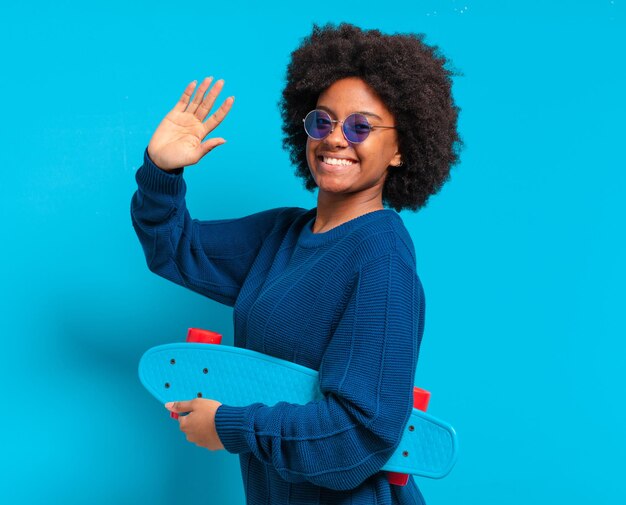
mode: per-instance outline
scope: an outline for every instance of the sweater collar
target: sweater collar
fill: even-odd
[[[308,213],[313,216],[306,221],[299,237],[298,244],[303,247],[318,247],[338,239],[346,236],[356,229],[375,221],[393,216],[398,217],[396,212],[390,209],[383,209],[370,212],[354,218],[331,229],[325,232],[317,233],[313,233],[313,225],[317,216],[316,207]]]

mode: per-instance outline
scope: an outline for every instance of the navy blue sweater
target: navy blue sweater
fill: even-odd
[[[199,221],[191,218],[185,206],[185,184],[182,174],[162,171],[151,162],[146,151],[143,165],[136,174],[138,189],[132,200],[132,219],[150,269],[163,277],[234,308],[234,344],[318,370],[323,400],[303,405],[280,403],[272,407],[257,403],[246,407],[220,406],[216,414],[216,430],[227,451],[239,454],[247,504],[420,504],[424,501],[412,477],[406,487],[391,486],[381,468],[396,449],[411,410],[413,381],[424,324],[424,294],[417,274],[413,243],[397,212],[381,209],[361,216],[324,233],[312,233],[316,209],[278,208],[233,220]]]

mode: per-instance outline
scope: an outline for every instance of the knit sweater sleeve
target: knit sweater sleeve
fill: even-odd
[[[273,466],[283,479],[292,482],[308,481],[316,485],[337,490],[352,489],[381,469],[397,447],[411,411],[413,382],[418,352],[424,325],[424,297],[421,285],[414,269],[394,252],[366,263],[356,275],[348,304],[324,354],[319,373],[320,386],[324,396],[322,400],[303,405],[280,403],[271,407],[259,403],[244,407],[220,406],[216,414],[216,430],[227,451],[238,453],[250,451],[264,463]]]
[[[230,306],[234,304],[245,278],[265,241],[289,209],[274,209],[237,219],[206,221],[192,219],[186,207],[185,198],[186,188],[181,169],[173,172],[166,172],[157,167],[149,157],[146,149],[144,156],[144,163],[136,173],[138,188],[132,199],[131,206],[132,223],[143,248],[149,269],[167,279]]]

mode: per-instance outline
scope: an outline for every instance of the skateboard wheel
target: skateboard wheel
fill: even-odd
[[[186,341],[189,343],[199,343],[216,344],[220,344],[222,339],[222,335],[216,332],[211,331],[198,328],[189,328]]]
[[[416,387],[414,387],[413,392],[413,407],[419,410],[426,412],[430,398],[431,394],[429,391]]]
[[[388,482],[393,485],[401,486],[405,486],[408,482],[409,475],[408,474],[404,474],[393,472],[388,472],[387,476],[388,478]]]

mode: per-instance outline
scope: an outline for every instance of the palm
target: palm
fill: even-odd
[[[170,111],[156,130],[151,143],[160,158],[173,161],[180,160],[179,166],[184,166],[192,164],[198,160],[191,161],[201,142],[208,132],[206,132],[202,122],[189,113],[174,110]]]
[[[227,98],[221,106],[205,121],[213,105],[223,86],[223,81],[218,81],[206,96],[204,95],[210,84],[211,79],[205,79],[198,89],[195,97],[191,100],[195,83],[189,84],[176,106],[169,112],[155,131],[148,147],[149,155],[156,165],[165,170],[169,170],[197,163],[204,155],[217,146],[226,142],[221,138],[211,138],[203,142],[204,138],[219,125],[228,113],[233,104],[233,97]]]

